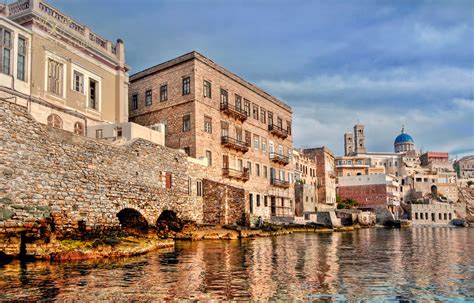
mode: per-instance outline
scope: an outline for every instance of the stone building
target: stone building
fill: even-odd
[[[408,206],[408,207],[413,225],[446,225],[454,219],[460,218],[464,217],[465,213],[465,204],[458,204],[460,205],[444,203],[432,202],[434,203],[418,204],[412,204]]]
[[[3,53],[3,64],[7,64],[2,73],[11,76],[11,84],[2,80],[1,92],[9,94],[19,102],[28,103],[29,112],[37,121],[78,134],[85,135],[88,126],[106,123],[119,123],[126,122],[128,118],[128,67],[125,63],[125,51],[123,42],[119,40],[113,43],[99,36],[86,26],[81,24],[42,0],[21,0],[2,6],[0,10],[2,15],[12,21],[5,29],[9,37]],[[13,27],[14,31],[8,33],[8,29]],[[1,22],[6,25],[6,19]]]
[[[316,221],[316,214],[317,210],[316,206],[318,197],[316,169],[317,169],[315,159],[303,155],[303,153],[295,149],[292,157],[294,169],[295,193],[295,217],[302,217],[306,221]]]
[[[474,178],[474,155],[470,155],[462,158],[458,161],[456,161],[455,166],[457,173],[459,178],[465,179],[469,179]]]
[[[333,210],[336,206],[336,184],[335,161],[334,153],[326,147],[322,147],[318,148],[303,149],[303,155],[304,155],[315,160],[316,165],[317,189],[317,200],[318,198],[317,210],[320,211]]]
[[[130,121],[146,126],[151,126],[161,123],[165,125],[165,138],[166,146],[183,150],[190,156],[196,158],[208,158],[212,173],[224,183],[245,189],[248,208],[253,218],[290,217],[294,216],[293,165],[290,159],[292,155],[292,111],[289,106],[261,89],[237,76],[199,53],[194,51],[139,72],[131,76],[129,113]]]

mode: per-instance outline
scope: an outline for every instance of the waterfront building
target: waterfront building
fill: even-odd
[[[317,201],[318,196],[316,171],[317,169],[316,163],[314,159],[306,156],[298,150],[294,149],[292,160],[293,160],[295,188],[295,217],[303,217],[303,221],[316,221]]]
[[[377,174],[369,175],[364,175],[346,176],[338,177],[338,193],[341,199],[352,199],[358,202],[358,207],[364,209],[387,208],[395,218],[397,217],[400,204],[400,199],[399,184],[396,178],[383,174]]]
[[[30,95],[24,96],[25,90],[13,90],[12,95],[27,100],[30,113],[37,121],[81,135],[85,135],[87,126],[108,123],[117,123],[126,122],[128,117],[127,104],[128,76],[127,72],[129,68],[125,63],[125,53],[124,44],[120,39],[113,43],[96,34],[88,27],[81,24],[44,1],[40,0],[21,0],[2,6],[2,13],[6,17],[32,33],[25,46],[9,44],[10,55],[23,53],[14,61],[12,57],[9,63],[14,69],[25,65],[24,72],[14,78],[19,82],[25,82],[25,86],[30,85]],[[29,57],[24,53],[26,48],[31,53]]]
[[[336,184],[335,161],[334,155],[330,149],[324,146],[324,147],[304,149],[302,154],[311,158],[316,162],[317,192],[317,210],[320,211],[333,210],[336,206]]]
[[[466,156],[455,162],[455,168],[457,172],[458,177],[464,179],[469,179],[474,178],[474,155],[468,155],[470,156]]]
[[[259,88],[241,78],[197,52],[194,51],[136,73],[130,79],[129,107],[130,121],[146,126],[151,126],[161,123],[165,126],[165,146],[184,150],[191,158],[207,158],[210,166],[209,170],[219,182],[246,189],[246,205],[251,218],[278,218],[294,216],[293,165],[291,159],[293,149],[292,140],[292,112],[291,107]]]

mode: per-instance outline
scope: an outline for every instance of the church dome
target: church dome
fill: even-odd
[[[411,135],[404,133],[402,133],[396,137],[394,144],[407,143],[414,143],[414,141]]]
[[[396,153],[405,152],[411,151],[415,149],[415,143],[411,135],[405,133],[404,127],[402,127],[401,132],[395,139],[394,144],[395,151]]]

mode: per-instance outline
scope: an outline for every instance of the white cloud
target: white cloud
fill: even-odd
[[[462,109],[473,110],[474,110],[474,99],[455,98],[452,101],[456,106]]]
[[[416,23],[414,26],[414,31],[415,37],[420,44],[425,45],[427,44],[432,47],[434,46],[437,47],[442,46],[460,41],[468,29],[468,27],[463,24],[447,28],[437,28],[428,24],[424,24]]]

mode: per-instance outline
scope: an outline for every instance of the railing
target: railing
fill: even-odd
[[[225,113],[243,121],[247,119],[247,113],[241,108],[236,107],[228,103],[221,103],[220,106],[220,110]]]
[[[223,176],[230,178],[236,179],[240,180],[245,181],[249,180],[249,171],[247,168],[243,168],[243,170],[239,170],[230,168],[224,168],[222,169],[223,173]]]
[[[244,152],[244,153],[248,151],[249,149],[249,145],[247,142],[241,141],[237,139],[227,136],[222,136],[221,139],[221,144],[227,147]]]
[[[288,131],[277,125],[271,124],[269,126],[268,124],[268,129],[270,132],[270,133],[280,137],[285,138],[288,136]]]
[[[284,165],[290,164],[289,163],[289,157],[276,153],[272,152],[269,155],[269,159],[274,162],[280,163]]]
[[[288,181],[282,180],[275,178],[271,178],[271,185],[277,186],[280,187],[287,188],[291,185],[290,184]]]

